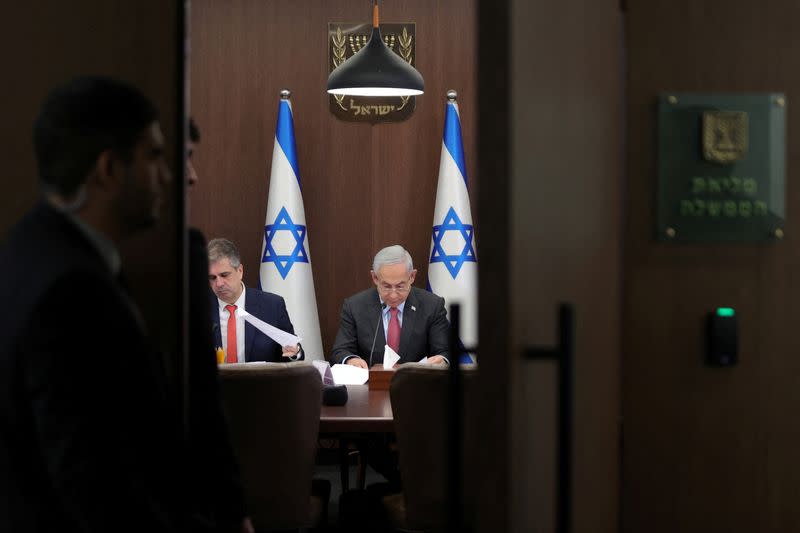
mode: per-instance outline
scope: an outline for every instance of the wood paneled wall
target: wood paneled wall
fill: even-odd
[[[800,120],[800,43],[795,22],[800,19],[800,4],[796,0],[732,1],[697,0],[627,0],[628,77],[627,82],[627,210],[625,270],[623,401],[624,431],[623,482],[623,530],[631,532],[800,531],[800,462],[796,461],[800,440],[796,411],[800,401],[800,340],[798,336],[800,288],[800,200],[797,186],[800,169],[800,148],[796,137]],[[663,91],[726,92],[786,92],[787,100],[786,239],[772,244],[673,245],[655,242],[657,94]],[[704,366],[704,315],[718,306],[735,307],[740,327],[740,363],[731,369],[713,369]]]
[[[280,88],[292,90],[295,132],[324,350],[328,356],[338,325],[342,299],[370,285],[369,272],[374,252],[387,245],[401,243],[410,251],[419,270],[416,285],[425,287],[447,89],[458,90],[469,182],[473,184],[476,177],[476,25],[474,0],[399,0],[380,4],[382,22],[416,22],[416,65],[425,78],[426,93],[417,98],[415,115],[403,123],[376,125],[342,122],[328,112],[327,77],[327,22],[371,21],[371,2],[360,0],[324,1],[192,0],[190,20],[190,107],[203,135],[194,159],[200,182],[191,193],[190,221],[209,237],[226,237],[236,242],[242,254],[246,285],[257,286]]]
[[[561,453],[573,457],[572,488],[572,528],[563,531],[614,533],[618,528],[620,319],[622,262],[622,98],[623,79],[622,22],[618,0],[563,0],[559,2],[511,0],[511,110],[510,118],[511,166],[508,205],[509,248],[507,269],[481,279],[483,294],[503,285],[502,275],[510,278],[507,366],[510,395],[511,458],[510,531],[550,533],[559,530],[555,520],[557,463]],[[528,346],[557,346],[557,308],[564,301],[574,307],[574,443],[557,443],[558,394],[556,364],[522,359]]]
[[[133,2],[110,2],[106,0],[84,0],[77,2],[48,0],[33,3],[15,2],[3,4],[4,31],[0,32],[0,58],[5,74],[0,101],[3,123],[0,133],[0,158],[3,162],[3,181],[5,193],[0,196],[0,236],[4,234],[36,201],[38,189],[31,137],[33,121],[47,93],[56,85],[79,75],[107,75],[133,83],[155,102],[160,111],[162,128],[167,139],[168,160],[174,170],[178,132],[178,89],[182,82],[178,65],[179,52],[182,48],[177,25],[181,1],[145,0]],[[142,235],[123,249],[124,263],[134,296],[139,302],[152,332],[168,352],[176,353],[178,330],[176,287],[177,231],[180,221],[176,180],[159,228]]]

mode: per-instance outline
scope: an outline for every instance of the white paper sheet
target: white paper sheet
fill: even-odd
[[[389,370],[393,368],[396,363],[400,360],[400,357],[392,348],[387,345],[385,345],[384,357],[383,362],[383,367],[385,370]]]
[[[341,364],[336,364],[331,367],[334,383],[337,385],[363,385],[369,380],[369,373],[368,369],[360,368],[353,365]]]
[[[257,318],[243,310],[237,310],[237,311],[245,320],[253,325],[257,329],[275,341],[281,346],[291,346],[293,347],[300,343],[302,339],[292,334],[279,329]]]

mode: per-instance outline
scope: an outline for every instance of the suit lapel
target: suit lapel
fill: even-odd
[[[409,353],[409,345],[413,336],[413,330],[416,319],[417,309],[417,299],[413,287],[406,301],[403,310],[403,317],[399,348],[399,354],[404,361],[408,360],[407,357],[418,355]]]
[[[245,361],[250,362],[253,351],[253,345],[256,331],[254,326],[247,321],[245,321],[245,344]],[[246,311],[254,316],[260,316],[261,314],[258,299],[251,295],[250,289],[246,289],[245,306]]]

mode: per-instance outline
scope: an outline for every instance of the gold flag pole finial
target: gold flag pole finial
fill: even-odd
[[[447,91],[446,96],[448,101],[451,102],[456,102],[457,98],[457,93],[455,90],[451,89]]]
[[[291,95],[291,91],[285,88],[280,90],[280,97],[282,100],[286,100],[290,99]]]

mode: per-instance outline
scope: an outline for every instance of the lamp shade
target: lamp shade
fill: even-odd
[[[417,70],[388,48],[384,42],[378,27],[374,26],[368,43],[360,50],[332,71],[328,78],[327,93],[360,96],[405,96],[418,95],[424,93],[424,80]]]

